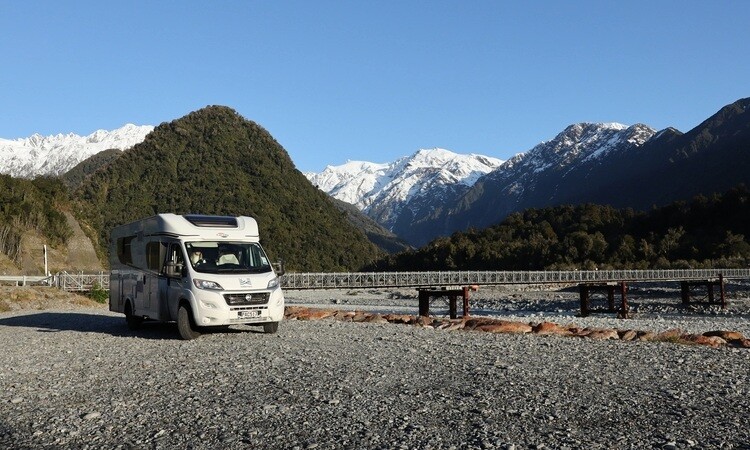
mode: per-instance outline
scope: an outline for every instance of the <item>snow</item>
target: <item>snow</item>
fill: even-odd
[[[414,198],[421,195],[428,195],[434,187],[458,184],[472,186],[478,179],[501,165],[503,161],[496,158],[475,154],[464,155],[440,148],[419,150],[410,156],[400,158],[393,162],[381,164],[363,161],[350,161],[338,166],[328,166],[320,173],[305,173],[306,177],[321,190],[338,199],[353,204],[366,213],[375,205],[382,206],[384,202],[390,205],[407,204]]]
[[[112,131],[98,130],[87,136],[79,136],[73,133],[44,136],[35,134],[27,138],[21,138],[12,140],[0,139],[0,173],[16,177],[31,178],[42,175],[61,175],[86,159],[104,150],[113,149],[125,150],[143,141],[148,133],[155,127],[147,125],[138,126],[133,124],[127,124],[122,127]]]

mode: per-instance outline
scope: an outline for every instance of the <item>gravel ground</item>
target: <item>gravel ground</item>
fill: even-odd
[[[80,308],[71,310],[17,311],[0,314],[0,340],[4,343],[0,370],[0,448],[226,448],[333,449],[385,448],[617,449],[750,448],[750,350],[651,342],[598,341],[552,336],[496,334],[465,331],[448,332],[406,325],[286,320],[275,335],[262,334],[257,328],[237,327],[226,332],[206,334],[196,341],[180,341],[174,324],[148,324],[136,333],[126,329],[123,316],[99,309]],[[567,292],[517,293],[483,290],[472,294],[478,308],[492,314],[551,320],[551,316],[569,318],[571,322],[614,320],[608,317],[576,318],[567,305],[578,294]],[[736,306],[728,312],[676,308],[679,298],[651,301],[634,299],[644,329],[671,328],[674,322],[700,328],[728,325],[748,332],[742,289],[733,294]],[[416,312],[416,302],[403,293],[344,293],[336,299],[329,294],[286,293],[290,303],[309,303]]]

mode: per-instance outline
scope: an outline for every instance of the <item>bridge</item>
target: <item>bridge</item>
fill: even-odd
[[[750,279],[750,269],[687,269],[685,270],[622,270],[568,271],[443,271],[421,272],[366,272],[344,273],[287,273],[282,278],[282,288],[290,290],[319,289],[386,288],[412,287],[417,288],[484,285],[543,284],[566,284],[630,282],[661,282],[717,279],[721,276],[725,279]]]
[[[400,288],[405,287],[420,288],[507,285],[560,284],[577,284],[588,283],[599,284],[621,282],[681,282],[686,281],[724,279],[750,279],[750,269],[686,269],[684,270],[628,270],[564,271],[439,271],[417,272],[361,272],[339,273],[287,273],[281,277],[282,288],[289,290],[327,289],[384,288]],[[93,274],[60,272],[50,276],[0,276],[0,283],[13,283],[17,285],[40,284],[57,287],[67,291],[89,291],[95,286],[105,290],[109,289],[109,272],[101,272]]]

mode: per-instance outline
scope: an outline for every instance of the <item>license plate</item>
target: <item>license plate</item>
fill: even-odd
[[[257,310],[252,310],[248,311],[238,311],[238,317],[241,318],[256,318],[261,317],[261,311]]]

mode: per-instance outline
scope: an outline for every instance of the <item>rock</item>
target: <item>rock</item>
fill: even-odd
[[[488,318],[470,318],[465,321],[464,328],[472,330],[479,326],[484,325],[496,323],[498,321]]]
[[[709,346],[713,348],[717,348],[726,345],[727,343],[725,340],[718,336],[711,336],[690,334],[686,334],[681,336],[681,341],[694,344],[701,345],[705,345]]]
[[[461,321],[456,321],[458,322],[454,322],[448,327],[444,330],[449,331],[462,330],[465,326],[465,322]]]
[[[90,412],[82,416],[82,419],[85,420],[93,420],[98,418],[101,417],[101,414],[102,413],[94,411],[96,412]]]
[[[371,323],[388,323],[388,320],[381,315],[379,314],[372,314],[367,317],[365,321]]]
[[[717,331],[711,331],[703,333],[704,336],[716,336],[728,341],[742,340],[745,339],[744,334],[734,331],[715,330]]]
[[[627,341],[632,341],[636,339],[638,335],[637,331],[630,329],[628,330],[624,330],[618,333],[620,337],[620,340]]]
[[[353,317],[352,315],[352,322],[364,322],[368,319],[368,315],[361,311],[357,311]]]
[[[384,316],[388,322],[399,324],[407,324],[412,323],[414,319],[412,315],[398,314],[388,314]]]
[[[356,313],[352,311],[348,311],[338,310],[334,316],[335,319],[338,320],[347,322],[351,322],[352,318],[355,314]]]
[[[502,321],[500,323],[481,325],[476,327],[475,329],[481,331],[495,333],[532,333],[532,327],[527,324],[518,322]]]
[[[594,329],[589,331],[589,333],[585,336],[591,339],[602,340],[618,340],[620,339],[619,335],[617,331],[613,329]]]
[[[655,340],[663,341],[678,342],[684,333],[678,329],[670,329],[657,334],[656,333]]]
[[[657,335],[655,333],[647,331],[638,331],[636,340],[641,341],[650,341],[655,339]]]
[[[537,334],[544,335],[571,335],[570,331],[566,328],[561,327],[555,323],[549,322],[542,322],[532,327],[532,331]]]

